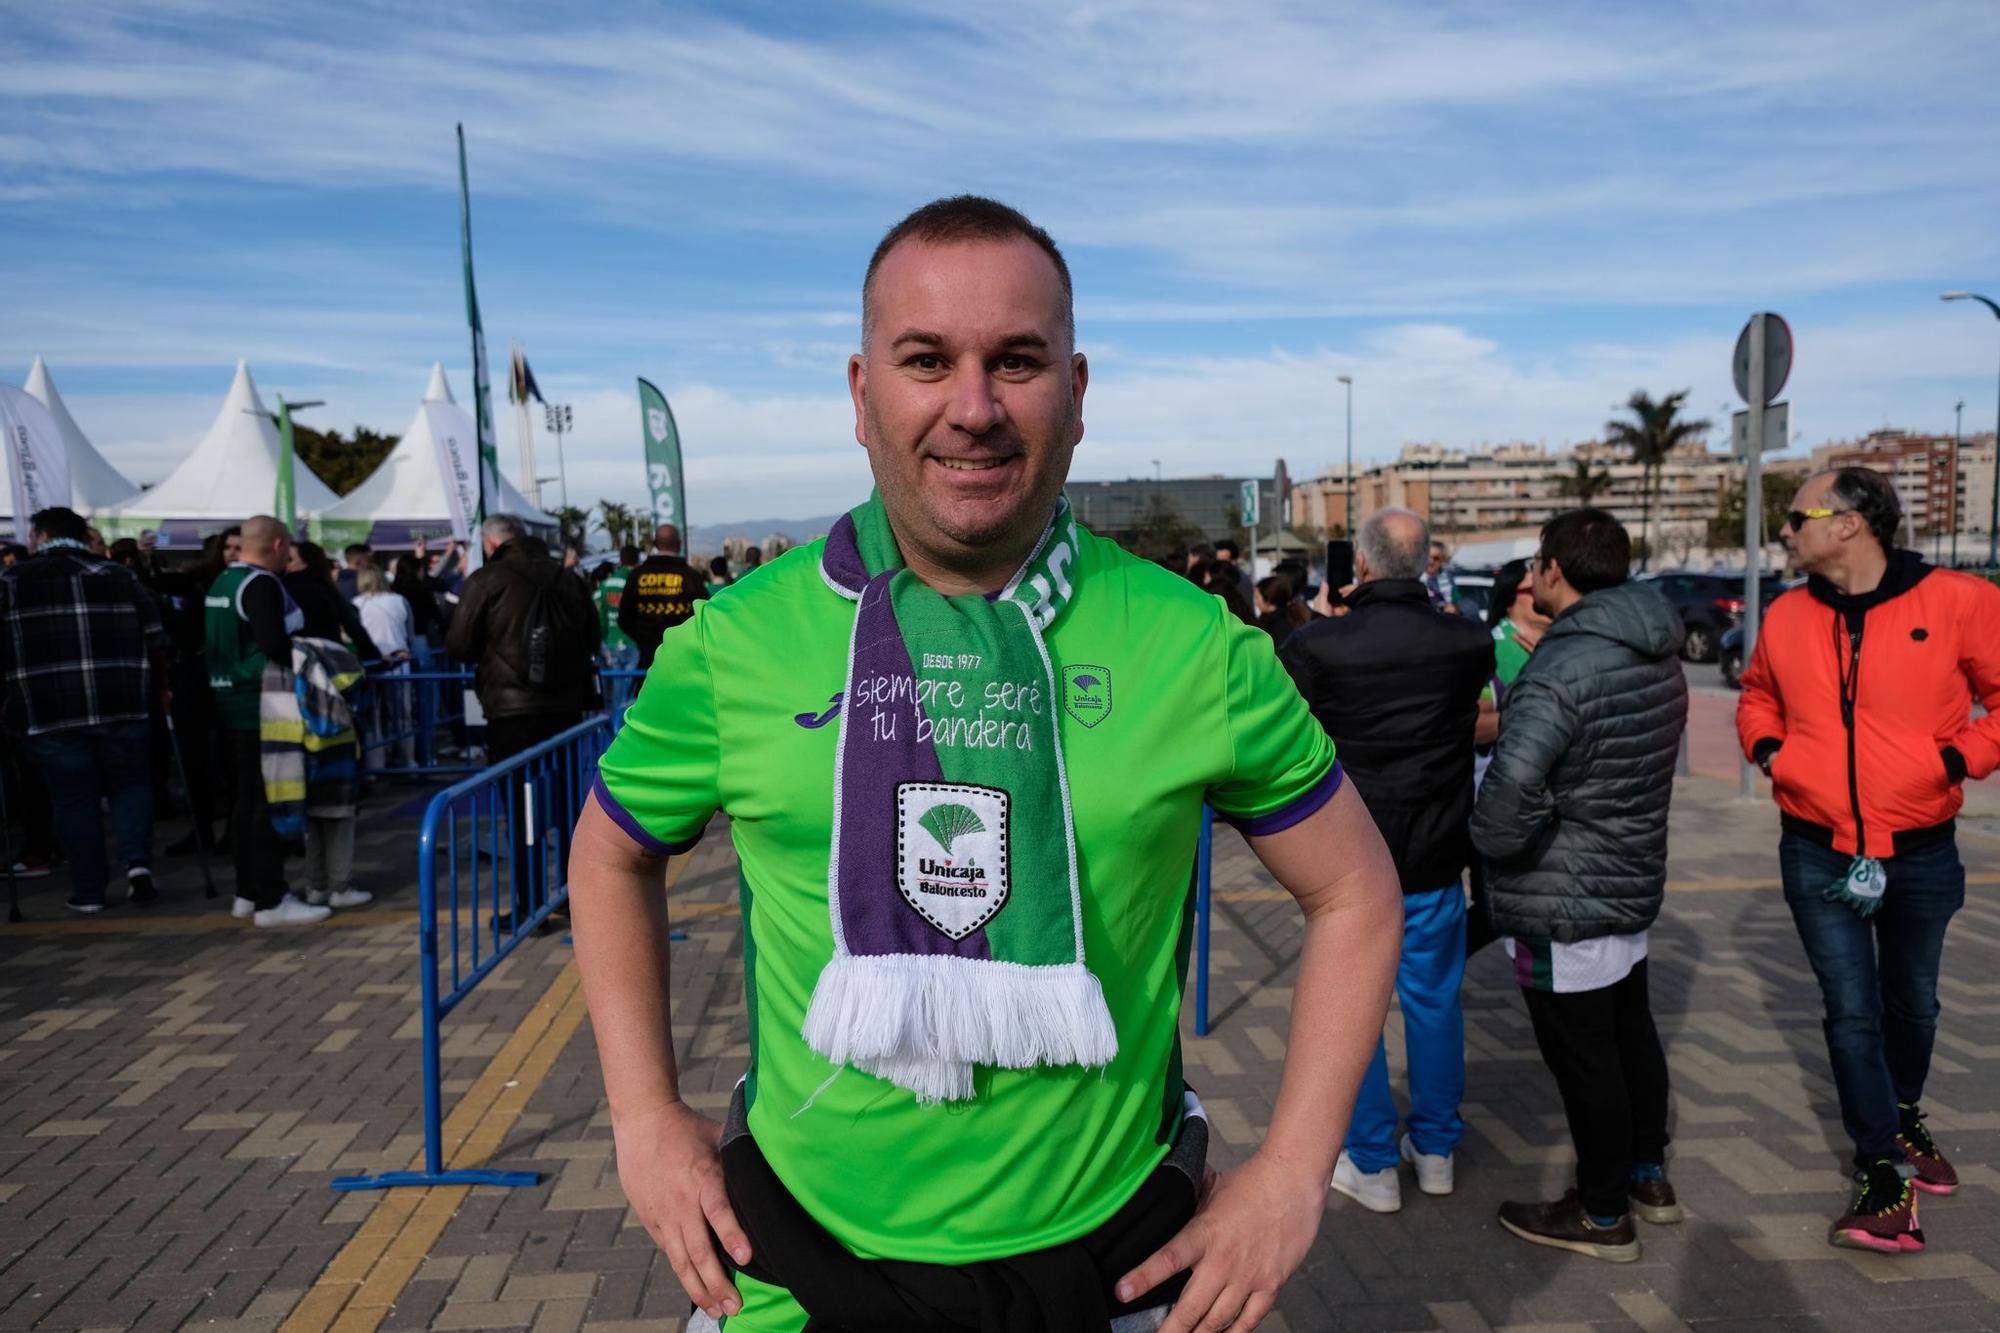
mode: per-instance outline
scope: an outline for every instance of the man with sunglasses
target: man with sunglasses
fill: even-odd
[[[1743,751],[1770,776],[1783,821],[1779,854],[1786,899],[1824,996],[1826,1038],[1845,1128],[1853,1143],[1858,1191],[1828,1237],[1832,1244],[1895,1254],[1923,1249],[1915,1192],[1951,1194],[1958,1176],[1925,1128],[1919,1104],[1930,1063],[1939,1007],[1937,988],[1945,929],[1964,898],[1965,878],[1953,831],[1966,777],[1983,778],[2000,765],[2000,588],[1971,576],[1927,566],[1916,553],[1893,546],[1903,515],[1891,481],[1864,467],[1819,472],[1804,482],[1780,535],[1808,580],[1806,592],[1774,601],[1744,677],[1737,724]],[[1975,697],[1987,713],[1970,720]]]

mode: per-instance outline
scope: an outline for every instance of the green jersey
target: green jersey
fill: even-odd
[[[632,641],[618,628],[618,616],[623,594],[630,576],[630,570],[621,565],[597,587],[594,594],[600,625],[602,645],[607,652],[615,652],[632,646]]]
[[[1492,631],[1495,648],[1495,678],[1503,688],[1511,686],[1529,659],[1532,649],[1520,642],[1518,629],[1511,620],[1503,619]]]
[[[800,1035],[810,996],[833,951],[827,890],[838,740],[855,606],[821,581],[821,542],[787,553],[757,579],[725,588],[662,638],[656,665],[601,765],[597,799],[631,836],[657,852],[691,848],[714,812],[725,811],[739,864],[749,1042],[749,1124],[772,1167],[812,1216],[858,1255],[953,1264],[1004,1257],[1072,1241],[1107,1221],[1163,1158],[1177,1130],[1183,1100],[1177,1022],[1192,925],[1193,868],[1203,801],[1253,835],[1287,828],[1328,801],[1341,782],[1332,747],[1278,662],[1267,633],[1237,621],[1215,597],[1103,540],[1079,531],[1075,603],[1047,632],[1072,803],[1085,949],[1117,1030],[1118,1054],[1108,1067],[977,1068],[972,1100],[923,1107],[908,1090],[817,1055]]]

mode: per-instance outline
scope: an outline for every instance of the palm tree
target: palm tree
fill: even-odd
[[[1600,470],[1593,470],[1592,460],[1586,455],[1579,454],[1573,461],[1573,475],[1558,479],[1556,489],[1559,495],[1577,500],[1580,505],[1587,506],[1599,495],[1609,490],[1613,483],[1610,473]]]
[[[1684,443],[1705,437],[1712,424],[1706,419],[1679,419],[1679,413],[1691,391],[1686,389],[1667,395],[1656,402],[1643,390],[1634,390],[1625,406],[1634,420],[1614,420],[1606,423],[1606,443],[1631,450],[1633,460],[1642,466],[1642,535],[1641,571],[1645,569],[1651,553],[1650,528],[1655,476],[1665,459]]]
[[[644,517],[628,505],[607,500],[599,500],[598,509],[601,522],[612,545],[619,547],[630,545],[642,545],[640,528]]]
[[[552,516],[557,519],[562,545],[565,549],[572,548],[580,551],[584,548],[589,520],[589,511],[571,506],[560,506],[552,511]]]

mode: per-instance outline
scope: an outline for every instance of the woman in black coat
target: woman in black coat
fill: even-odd
[[[345,636],[362,662],[378,661],[381,656],[353,607],[338,591],[333,566],[323,549],[314,542],[299,542],[294,545],[284,584],[304,616],[302,635],[336,641]]]

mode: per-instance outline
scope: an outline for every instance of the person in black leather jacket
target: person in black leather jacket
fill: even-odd
[[[340,592],[335,582],[335,571],[329,558],[320,546],[311,541],[293,544],[290,563],[283,579],[285,587],[304,615],[305,623],[300,635],[338,642],[345,636],[362,662],[377,661],[381,656],[352,605]]]
[[[1459,1108],[1465,1085],[1464,1031],[1459,992],[1465,964],[1466,905],[1460,880],[1472,853],[1466,826],[1472,803],[1472,765],[1479,698],[1494,670],[1493,641],[1478,623],[1437,611],[1420,579],[1430,538],[1425,520],[1406,509],[1379,510],[1361,526],[1356,554],[1357,587],[1345,598],[1346,613],[1303,625],[1288,637],[1279,654],[1314,715],[1333,740],[1344,771],[1364,799],[1396,863],[1404,896],[1405,928],[1397,980],[1408,1054],[1411,1109],[1399,1152],[1397,1116],[1381,1044],[1363,1082],[1332,1185],[1376,1212],[1400,1208],[1399,1157],[1414,1162],[1423,1191],[1439,1195],[1452,1189],[1452,1158],[1464,1130]]]
[[[514,515],[498,514],[485,519],[480,536],[487,562],[467,579],[447,631],[446,649],[454,659],[476,663],[475,689],[485,720],[488,761],[495,762],[523,752],[579,723],[595,692],[593,668],[602,637],[586,583],[561,569],[543,542],[527,534],[524,524]],[[526,656],[527,629],[535,604],[542,593],[552,593],[563,624],[553,626],[556,651],[548,660],[544,684],[533,684]],[[522,788],[515,786],[518,865],[529,868],[514,884],[515,916],[497,922],[505,930],[538,905],[539,858],[530,855],[525,840],[528,821],[518,816]],[[566,837],[566,830],[550,829],[552,836]]]

